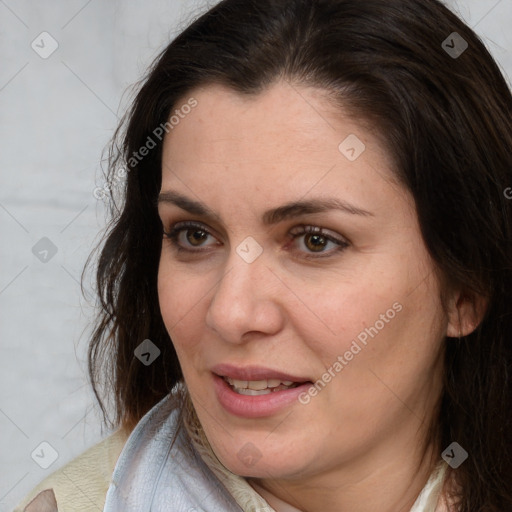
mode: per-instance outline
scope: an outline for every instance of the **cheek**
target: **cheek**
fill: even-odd
[[[199,333],[202,329],[204,314],[204,304],[208,287],[200,277],[186,274],[175,268],[169,269],[170,265],[161,262],[159,267],[158,280],[158,293],[160,309],[165,326],[178,352],[188,347],[192,347],[199,342]]]
[[[325,370],[320,379],[326,382],[336,381],[332,389],[340,387],[345,391],[366,395],[370,398],[381,395],[385,388],[375,374],[403,389],[415,387],[410,383],[420,376],[426,379],[436,363],[445,325],[445,319],[440,305],[438,287],[429,267],[418,267],[411,262],[407,266],[394,263],[387,266],[387,272],[369,272],[358,274],[357,278],[341,276],[336,280],[325,282],[314,290],[310,288],[302,294],[300,304],[288,309],[297,333],[307,345],[313,359],[319,359]],[[334,378],[343,373],[343,378]]]
[[[434,397],[438,390],[441,366],[439,357],[443,334],[443,314],[435,295],[429,285],[417,289],[413,294],[407,295],[396,293],[375,300],[368,306],[364,316],[357,317],[357,310],[352,308],[352,314],[359,319],[346,329],[346,335],[340,336],[337,346],[329,345],[332,351],[327,366],[336,377],[331,378],[327,372],[321,380],[330,379],[334,383],[326,388],[325,400],[339,404],[339,416],[343,418],[344,424],[353,426],[354,431],[361,427],[361,419],[365,418],[370,430],[377,417],[382,425],[391,425],[395,418],[412,411],[419,417],[423,417],[430,395],[424,391],[429,389]],[[362,329],[357,326],[362,320],[365,324]]]
[[[289,282],[292,293],[284,291],[280,299],[286,302],[285,307],[295,331],[306,342],[309,347],[322,361],[326,365],[334,362],[338,356],[350,350],[353,340],[359,340],[362,347],[375,331],[375,323],[379,333],[387,329],[398,314],[399,305],[393,306],[401,293],[397,285],[380,281],[378,291],[375,286],[376,278],[367,271],[366,275],[337,274],[311,283],[306,287],[302,284]]]

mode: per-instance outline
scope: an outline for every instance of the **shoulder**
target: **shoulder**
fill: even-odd
[[[44,480],[23,499],[14,512],[27,512],[45,510],[59,512],[77,512],[97,509],[102,510],[115,465],[130,432],[120,429],[92,447],[52,474]]]

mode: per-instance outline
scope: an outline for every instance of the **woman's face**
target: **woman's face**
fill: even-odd
[[[165,232],[175,234],[163,240],[158,280],[159,301],[164,322],[174,344],[197,415],[217,456],[233,473],[260,478],[307,479],[348,470],[352,479],[363,478],[370,466],[380,462],[380,470],[396,457],[417,455],[442,384],[440,346],[447,329],[447,319],[440,305],[440,289],[422,239],[412,198],[402,186],[393,181],[392,161],[373,132],[331,105],[319,90],[279,82],[257,97],[245,97],[218,85],[192,91],[197,105],[174,126],[165,139],[159,212]],[[233,378],[236,389],[221,377]]]

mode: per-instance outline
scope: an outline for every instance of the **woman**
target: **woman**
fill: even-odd
[[[477,36],[437,0],[224,0],[198,19],[167,47],[152,67],[111,149],[110,179],[126,174],[122,206],[113,208],[113,222],[101,252],[97,277],[103,309],[90,347],[90,371],[98,398],[110,390],[114,399],[116,433],[38,487],[26,501],[26,510],[57,510],[154,511],[323,511],[499,512],[512,509],[511,368],[512,218],[507,189],[512,183],[512,96],[497,66]]]

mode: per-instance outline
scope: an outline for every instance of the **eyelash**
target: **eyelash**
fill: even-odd
[[[329,257],[339,253],[345,249],[350,245],[346,239],[336,237],[328,233],[320,227],[308,225],[300,225],[293,228],[289,233],[291,241],[294,241],[301,236],[309,234],[318,235],[337,245],[337,247],[327,252],[320,251],[316,256],[314,252],[308,254],[301,251],[306,259],[316,259]],[[178,241],[178,237],[181,232],[194,229],[205,232],[209,236],[213,236],[203,224],[186,221],[177,223],[171,226],[169,231],[163,230],[163,235],[165,239],[169,239],[177,252],[180,253],[196,254],[209,251],[209,248],[187,249],[181,246]]]

